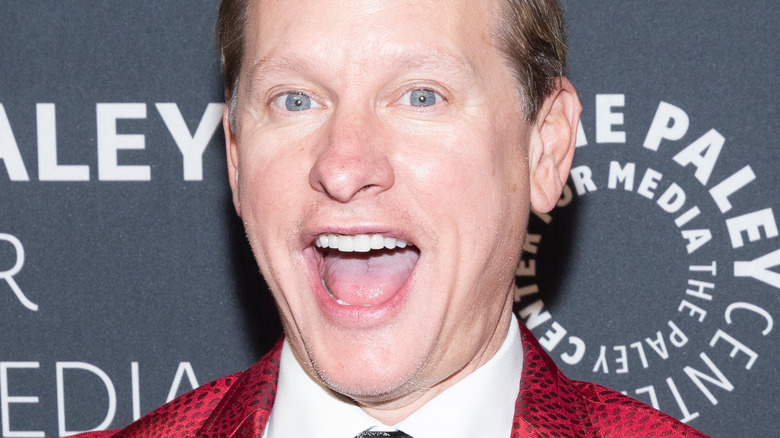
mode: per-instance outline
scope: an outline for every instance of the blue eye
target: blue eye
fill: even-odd
[[[289,111],[301,111],[319,107],[321,106],[310,97],[305,94],[293,92],[284,94],[278,97],[274,100],[274,104],[284,108]]]
[[[309,109],[311,106],[311,100],[309,97],[299,93],[292,93],[286,95],[285,104],[286,109],[290,111],[299,111]]]
[[[404,104],[419,107],[426,107],[434,105],[442,100],[442,97],[436,92],[426,89],[418,89],[406,93],[402,99]]]

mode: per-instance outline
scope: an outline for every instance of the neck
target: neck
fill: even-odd
[[[433,385],[421,385],[417,382],[413,382],[417,387],[396,398],[378,400],[352,400],[367,413],[382,423],[391,426],[396,424],[405,419],[435,397],[473,372],[487,362],[498,352],[507,336],[512,319],[512,304],[511,296],[498,322],[495,326],[489,339],[466,364]]]

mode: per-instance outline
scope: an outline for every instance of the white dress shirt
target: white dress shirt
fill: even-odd
[[[352,438],[364,430],[400,430],[415,438],[455,438],[460,437],[505,438],[510,436],[522,370],[522,345],[518,323],[513,314],[508,334],[498,352],[479,368],[439,394],[398,424],[390,426],[383,424],[369,415],[347,398],[339,395],[320,385],[307,374],[296,360],[287,342],[283,344],[276,398],[263,438],[311,437],[322,438]]]

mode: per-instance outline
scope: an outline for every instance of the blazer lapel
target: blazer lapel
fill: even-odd
[[[283,342],[283,337],[277,343],[272,350],[257,363],[243,373],[198,432],[197,437],[230,437],[238,438],[261,437],[266,426],[275,399],[278,379],[281,350]]]
[[[515,409],[515,420],[512,428],[513,436],[526,437],[569,436],[587,437],[592,435],[588,431],[590,427],[588,408],[579,388],[570,380],[564,376],[527,328],[521,322],[520,326],[524,353],[523,373]]]

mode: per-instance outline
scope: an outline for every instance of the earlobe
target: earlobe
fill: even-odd
[[[533,125],[533,131],[529,148],[530,181],[531,187],[531,204],[535,211],[548,212],[556,205],[567,179],[574,153],[581,106],[575,90],[568,78],[557,79],[556,88],[546,99]]]
[[[239,159],[238,142],[230,122],[230,107],[228,102],[223,112],[222,122],[225,139],[226,154],[226,158],[228,170],[229,182],[233,196],[232,196],[235,209],[239,216],[241,216],[238,185],[239,187],[238,179],[239,175],[238,168]]]

